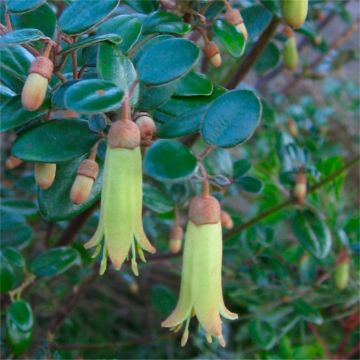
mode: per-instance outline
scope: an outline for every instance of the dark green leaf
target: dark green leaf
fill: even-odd
[[[256,345],[265,350],[269,350],[275,345],[276,341],[276,336],[275,332],[269,323],[265,321],[255,319],[249,322],[248,328],[250,336]]]
[[[119,35],[115,34],[106,34],[104,35],[90,36],[75,43],[69,45],[65,47],[64,48],[61,53],[62,55],[67,54],[71,52],[75,49],[77,50],[85,48],[106,41],[110,42],[114,44],[118,44],[121,43],[122,39]]]
[[[29,243],[33,236],[33,232],[31,227],[27,224],[24,217],[16,213],[10,212],[1,207],[0,206],[1,236],[0,235],[1,243],[1,247],[11,246],[20,249],[26,247]]]
[[[115,10],[119,3],[119,0],[104,0],[97,2],[90,2],[86,0],[79,0],[74,2],[64,10],[60,17],[59,21],[59,25],[61,29],[64,33],[74,35],[83,33],[95,26],[98,23]]]
[[[63,273],[73,266],[79,263],[79,259],[77,251],[70,247],[66,247],[64,246],[51,249],[44,252],[35,258],[32,262],[30,268],[31,272],[38,276],[44,276],[49,277],[58,275]]]
[[[174,95],[177,96],[191,97],[192,96],[202,96],[200,95],[206,96],[211,94],[213,90],[213,86],[211,82],[204,74],[198,72],[192,71],[189,73],[180,80]]]
[[[158,137],[171,138],[190,134],[199,131],[200,123],[204,116],[207,110],[214,100],[224,93],[224,89],[216,85],[211,96],[181,97],[175,97],[171,99],[159,108],[154,115],[155,120],[160,123],[157,127],[157,133]]]
[[[158,7],[158,1],[156,0],[124,0],[125,3],[138,12],[143,13],[149,13],[155,11]]]
[[[292,228],[294,233],[299,241],[311,254],[320,259],[325,258],[329,253],[331,249],[332,242],[331,238],[331,234],[326,224],[318,215],[313,212],[309,210],[300,210],[295,212],[292,223]]]
[[[68,80],[70,81],[65,82],[52,93],[52,97],[51,102],[52,102],[52,106],[57,109],[66,109],[65,98],[65,93],[68,88],[77,82],[82,81],[80,80]]]
[[[0,47],[0,81],[12,90],[17,93],[21,93],[22,89],[28,73],[31,63],[34,59],[33,55],[23,48],[22,46],[18,45],[19,46],[7,47]]]
[[[321,315],[319,311],[315,308],[306,303],[305,301],[301,300],[297,300],[292,303],[295,311],[305,320],[315,324],[320,325],[324,322]]]
[[[15,248],[9,247],[7,247],[3,249],[2,248],[1,252],[4,258],[12,265],[16,267],[23,268],[25,265],[25,260],[21,253],[17,250]]]
[[[245,191],[252,193],[258,193],[262,190],[263,186],[262,182],[258,179],[254,177],[248,176],[243,176],[237,179],[236,178],[236,183],[240,185]]]
[[[89,152],[94,144],[98,139],[98,135],[90,132],[87,122],[79,119],[57,119],[45,123],[24,132],[20,134],[14,143],[12,149],[12,154],[17,157],[26,161],[53,163],[61,162],[71,160]]]
[[[175,38],[158,42],[149,47],[145,53],[141,57],[137,65],[137,68],[140,80],[149,85],[158,85],[167,83],[185,75],[195,64],[199,56],[199,48],[192,42],[185,39],[175,39]],[[156,66],[156,64],[161,64],[161,66]]]
[[[253,6],[247,7],[241,12],[245,24],[249,34],[249,38],[254,39],[264,30],[271,20],[272,16],[272,13],[262,5],[257,5]]]
[[[225,47],[229,53],[233,56],[237,58],[243,54],[245,50],[246,41],[243,34],[234,26],[230,24],[224,20],[217,20],[213,25],[213,29],[215,33],[221,42]]]
[[[220,147],[228,148],[238,145],[251,137],[259,123],[261,116],[261,104],[258,98],[252,91],[244,90],[236,90],[227,92],[216,99],[207,110],[201,126],[201,132],[204,139],[207,143]]]
[[[29,11],[31,11],[42,5],[45,1],[46,0],[6,0],[7,10],[11,13],[21,13]]]
[[[5,329],[6,327],[6,335],[12,351],[15,355],[19,355],[27,349],[31,343],[33,326],[34,323],[32,310],[30,304],[24,300],[17,300],[11,304],[8,308],[6,312]]]
[[[45,3],[31,11],[20,14],[15,14],[11,15],[11,20],[16,30],[17,29],[21,29],[32,28],[40,30],[44,35],[51,38],[54,36],[56,25],[56,16],[54,11],[51,6]]]
[[[165,213],[170,212],[173,208],[173,204],[171,200],[162,192],[156,187],[149,184],[143,183],[143,198],[144,206],[148,208],[157,213]]]
[[[1,105],[0,132],[10,130],[26,124],[34,120],[39,118],[44,115],[49,111],[50,107],[50,102],[47,98],[42,105],[38,110],[34,111],[29,111],[25,109],[22,105],[21,99],[21,95],[16,95],[11,98]]]
[[[165,33],[183,35],[190,31],[191,25],[184,22],[181,17],[172,13],[159,10],[150,14],[144,18],[143,23],[143,34],[160,33]]]
[[[4,258],[1,253],[0,258],[0,293],[2,294],[7,292],[11,290],[15,287],[16,279],[13,267],[12,267],[11,263],[8,262],[6,258]]]
[[[145,155],[144,162],[144,171],[150,176],[160,181],[169,180],[175,181],[176,180],[180,180],[192,176],[197,167],[197,160],[187,147],[179,142],[167,140],[158,140],[149,148]]]
[[[256,71],[263,73],[277,66],[277,65],[280,61],[281,56],[280,51],[276,45],[272,42],[268,43],[259,59],[256,61],[255,66]]]
[[[5,198],[7,199],[2,199],[0,206],[4,209],[9,212],[13,212],[24,216],[32,216],[37,214],[38,210],[36,204],[32,201],[19,198],[15,198],[13,199]]]
[[[83,204],[77,205],[73,204],[70,200],[70,191],[76,176],[76,172],[84,156],[68,162],[57,164],[56,175],[54,182],[49,189],[45,190],[39,188],[38,195],[39,208],[42,215],[46,220],[55,221],[67,220],[81,213],[95,203],[99,199],[101,191],[103,171],[103,166],[99,163],[99,174],[96,180],[89,196]]]
[[[177,299],[176,298],[175,294],[167,287],[163,285],[155,285],[151,290],[151,295],[150,300],[154,307],[164,316],[168,316],[175,307]]]
[[[11,98],[17,94],[14,92],[9,88],[5,86],[0,84],[0,102],[3,103],[4,103]]]
[[[227,150],[221,149],[215,149],[204,159],[204,164],[206,168],[210,174],[222,174],[232,178],[233,175],[233,166],[232,159],[230,154]]]
[[[100,25],[97,30],[97,34],[107,34],[111,33],[118,34],[123,40],[119,46],[120,50],[125,53],[129,51],[139,38],[141,34],[142,30],[142,24],[140,20],[130,15],[119,15],[121,16],[114,17],[108,20]]]
[[[249,160],[245,159],[243,159],[236,161],[234,164],[234,177],[235,179],[240,177],[242,176],[250,170],[252,165],[251,164]]]
[[[100,76],[105,80],[111,82],[121,89],[125,92],[128,92],[132,87],[137,78],[137,74],[133,65],[129,58],[122,54],[118,46],[108,43],[104,43],[99,46],[97,61],[97,70]],[[137,103],[139,95],[139,85],[137,85],[131,99],[131,104],[134,105]]]
[[[19,29],[21,30],[17,30],[10,32],[6,33],[0,37],[0,46],[6,46],[27,43],[45,38],[45,36],[40,30],[34,29]]]
[[[99,79],[92,79],[80,81],[74,84],[66,90],[64,99],[67,108],[83,113],[96,113],[108,111],[120,108],[124,95],[124,91],[113,84],[113,83]]]

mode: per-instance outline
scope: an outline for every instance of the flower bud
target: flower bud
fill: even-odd
[[[20,159],[14,156],[11,155],[6,159],[5,164],[5,168],[9,170],[11,170],[19,166],[23,163],[23,160]]]
[[[223,228],[228,229],[232,229],[234,224],[233,225],[233,221],[231,217],[226,211],[222,210],[220,220],[221,218],[221,224]]]
[[[211,224],[219,223],[220,219],[221,210],[220,205],[217,199],[211,196],[195,196],[191,201],[189,209],[189,218],[195,225]]]
[[[221,66],[221,55],[217,45],[213,42],[210,42],[206,43],[203,50],[206,57],[207,58],[208,58],[213,66],[217,68]]]
[[[38,109],[42,104],[45,98],[46,93],[47,89],[48,83],[52,75],[53,69],[53,64],[51,60],[43,56],[38,56],[32,63],[30,69],[29,74],[25,82],[22,92],[22,104],[26,109],[30,111],[34,111]]]
[[[39,187],[43,189],[48,189],[52,184],[55,178],[56,172],[56,164],[52,163],[35,163],[35,180]]]
[[[283,59],[284,65],[287,69],[292,70],[293,70],[297,67],[298,59],[298,55],[295,37],[293,33],[288,38],[285,43],[283,51]]]
[[[349,257],[346,251],[342,250],[339,255],[337,261],[337,265],[335,271],[334,278],[335,276],[335,284],[338,289],[341,290],[345,289],[348,285],[349,279],[349,269],[350,271]]]
[[[155,135],[156,131],[156,128],[155,123],[148,113],[144,112],[135,113],[134,120],[140,131],[141,141],[149,141],[153,139]]]
[[[228,10],[227,10],[224,16],[225,20],[236,27],[238,31],[242,33],[246,41],[248,38],[248,33],[242,17],[238,9],[230,9]]]
[[[307,15],[308,9],[308,0],[281,0],[281,6],[283,17],[287,24],[296,29],[302,26],[305,21]]]
[[[180,252],[182,244],[183,232],[183,230],[181,226],[180,225],[177,225],[173,226],[170,232],[170,240],[169,244],[170,252],[175,254],[176,253]]]
[[[296,182],[294,187],[293,194],[299,205],[303,205],[306,195],[307,191],[306,180],[306,175],[304,169],[302,169],[302,167],[296,175]]]
[[[108,136],[108,145],[112,148],[120,148],[133,149],[139,146],[141,138],[140,137],[140,131],[137,125],[133,122],[129,120],[118,120],[111,124]]]
[[[298,135],[298,131],[297,126],[294,120],[290,118],[288,118],[287,122],[289,133],[290,133],[292,137],[296,138]]]
[[[76,177],[71,189],[70,196],[71,201],[75,204],[80,204],[84,203],[90,194],[94,183],[98,175],[99,167],[95,160],[87,159],[82,161],[78,169]]]

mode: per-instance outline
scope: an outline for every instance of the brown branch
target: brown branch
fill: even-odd
[[[59,239],[56,245],[61,246],[69,244],[74,239],[78,232],[82,227],[95,209],[96,209],[99,204],[99,200],[91,206],[86,210],[71,220],[67,227],[62,234]]]
[[[235,227],[224,236],[224,241],[235,235],[261,221],[266,218],[270,215],[290,205],[295,204],[297,200],[291,196],[290,198],[283,202],[277,205],[262,212],[249,221],[239,225]],[[358,155],[342,167],[337,170],[325,178],[314,185],[309,189],[308,194],[310,194],[314,192],[323,186],[331,182],[337,177],[356,164],[360,159],[360,155]]]
[[[231,78],[226,85],[226,89],[234,89],[238,84],[247,74],[253,65],[262,53],[264,50],[268,42],[271,38],[275,32],[280,22],[280,19],[274,16],[271,21],[267,27],[263,32],[248,54],[235,73]]]

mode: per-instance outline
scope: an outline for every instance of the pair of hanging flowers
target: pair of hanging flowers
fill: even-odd
[[[145,262],[144,251],[154,253],[155,249],[148,240],[143,229],[142,214],[142,183],[141,132],[137,124],[131,120],[129,104],[125,102],[121,119],[112,123],[108,136],[108,144],[105,161],[99,224],[93,237],[85,244],[85,248],[95,248],[94,257],[101,253],[101,259],[100,274],[106,271],[107,257],[118,271],[130,253],[133,274],[138,275],[137,257]],[[189,210],[189,220],[186,231],[180,292],[178,303],[172,314],[161,325],[177,332],[185,325],[181,342],[182,346],[186,344],[189,334],[189,324],[192,316],[196,316],[205,332],[207,340],[211,342],[213,337],[218,338],[220,344],[225,347],[225,343],[222,333],[221,316],[231,320],[236,319],[237,315],[229,311],[225,306],[222,293],[221,273],[222,263],[222,231],[220,217],[221,211],[219,202],[205,191],[202,196],[198,196],[192,199]]]

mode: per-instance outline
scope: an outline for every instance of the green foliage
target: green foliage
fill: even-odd
[[[306,22],[295,33],[299,62],[295,72],[284,71],[280,50],[284,48],[280,0],[229,1],[230,5],[239,10],[249,34],[247,41],[235,25],[225,20],[226,7],[223,1],[177,1],[174,9],[172,1],[138,0],[65,1],[36,0],[6,0],[0,3],[0,129],[3,138],[0,190],[0,290],[2,298],[1,358],[67,359],[84,358],[174,358],[289,359],[354,358],[358,355],[352,352],[358,341],[358,297],[360,238],[357,191],[358,173],[350,168],[359,162],[358,147],[359,83],[355,81],[353,61],[358,59],[353,45],[341,46],[349,34],[353,15],[342,1],[310,1]],[[129,96],[132,118],[146,111],[155,121],[156,137],[141,138],[143,177],[143,202],[142,217],[145,233],[158,252],[146,257],[147,262],[139,265],[140,277],[131,275],[130,261],[126,261],[118,273],[110,264],[102,277],[97,276],[101,259],[108,249],[101,243],[91,252],[82,246],[93,236],[99,220],[109,128],[122,114]],[[181,280],[182,252],[171,252],[169,241],[175,224],[179,224],[185,231],[190,200],[201,193],[205,180],[234,224],[223,224],[222,284],[225,305],[240,316],[238,321],[223,320],[222,328],[227,347],[221,348],[217,339],[207,344],[205,331],[191,319],[188,344],[182,349],[178,333],[163,332],[160,324],[175,308]],[[43,103],[36,111],[26,111],[22,105],[21,94],[33,59],[49,49],[54,66]],[[99,170],[88,197],[79,205],[71,201],[70,194],[81,163],[90,158],[97,162]],[[55,179],[48,189],[39,188],[34,181],[34,163],[56,163]],[[215,69],[204,55],[205,35],[219,46],[222,65]],[[300,177],[304,173],[306,194],[303,202],[296,199],[294,189]],[[323,17],[337,20],[338,27],[322,33]],[[24,161],[13,169],[10,155]],[[127,164],[118,164],[119,175]],[[132,196],[131,188],[121,190]]]

